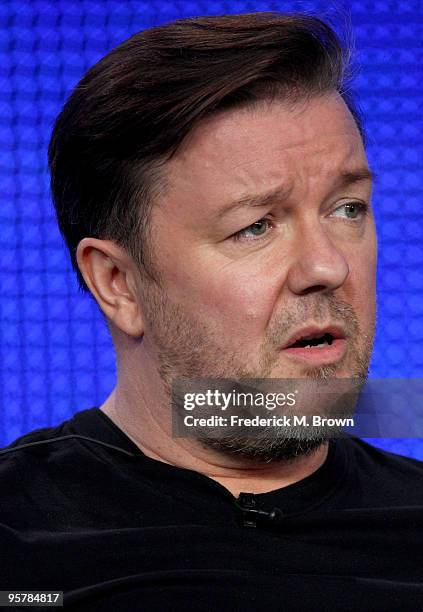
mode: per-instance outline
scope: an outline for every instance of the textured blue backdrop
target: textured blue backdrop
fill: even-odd
[[[109,336],[93,300],[77,293],[76,281],[56,225],[49,192],[46,153],[52,123],[71,89],[89,67],[114,46],[141,29],[177,18],[198,15],[274,10],[328,12],[328,2],[262,1],[195,2],[135,1],[3,1],[0,6],[0,199],[1,297],[0,310],[0,446],[33,428],[56,424],[79,410],[101,403],[115,384],[114,354]],[[372,377],[420,377],[423,363],[423,270],[422,158],[423,8],[421,0],[331,2],[329,9],[350,14],[356,41],[356,59],[361,68],[355,83],[369,136],[368,153],[370,164],[381,178],[375,187],[374,198],[380,250],[378,274],[378,326],[371,372]],[[423,440],[374,440],[375,444],[403,454],[423,458]]]

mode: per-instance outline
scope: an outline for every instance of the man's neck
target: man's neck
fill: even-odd
[[[132,441],[148,457],[171,465],[196,471],[218,482],[227,489],[236,497],[242,492],[255,493],[264,493],[291,485],[311,475],[325,462],[328,451],[328,444],[324,443],[312,453],[289,461],[278,461],[267,463],[230,457],[212,450],[205,449],[191,439],[173,438],[170,429],[170,424],[164,423],[159,414],[150,412],[146,406],[137,406],[136,414],[132,408],[133,404],[115,389],[100,408]]]

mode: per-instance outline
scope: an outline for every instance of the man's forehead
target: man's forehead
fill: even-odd
[[[167,171],[169,195],[180,196],[188,203],[199,198],[208,202],[211,208],[220,207],[225,202],[235,201],[253,193],[258,194],[278,189],[288,191],[296,181],[313,178],[320,181],[335,182],[340,174],[365,170],[367,164],[361,137],[353,119],[342,99],[333,95],[322,98],[314,99],[293,109],[283,104],[274,103],[251,109],[236,110],[212,117],[196,128],[169,164]]]
[[[345,103],[337,92],[288,105],[284,100],[263,101],[253,107],[237,108],[208,117],[192,130],[174,158],[182,164],[189,163],[197,164],[219,162],[223,160],[231,161],[231,156],[242,154],[247,157],[250,152],[253,156],[258,148],[267,150],[276,145],[287,151],[293,148],[306,147],[318,154],[321,146],[321,139],[339,141],[347,140],[360,142],[361,138],[354,119]]]
[[[265,207],[287,199],[291,192],[293,184],[284,186],[284,185],[258,193],[245,193],[220,207],[214,211],[214,217],[219,218],[224,216],[229,213],[246,207],[255,208]],[[334,190],[360,183],[367,183],[371,184],[375,177],[375,173],[369,169],[366,165],[349,169],[345,169],[330,177],[332,189]]]

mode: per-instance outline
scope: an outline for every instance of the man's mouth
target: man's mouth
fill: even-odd
[[[333,342],[334,338],[331,333],[326,333],[321,336],[311,336],[298,340],[290,346],[297,348],[298,347],[308,348],[317,347],[330,346]]]
[[[341,360],[345,354],[347,345],[344,331],[340,327],[332,326],[322,328],[309,327],[299,330],[291,337],[282,349],[284,355],[291,358],[314,365],[322,365],[336,362]]]

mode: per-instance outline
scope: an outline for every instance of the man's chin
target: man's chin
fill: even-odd
[[[329,438],[333,437],[333,430],[330,434],[319,431],[315,436],[301,437],[279,437],[272,435],[260,438],[249,438],[237,436],[214,437],[206,437],[196,438],[202,447],[208,450],[212,450],[222,455],[240,459],[251,462],[258,463],[292,462],[301,457],[307,456],[315,452],[323,443],[327,442]]]

